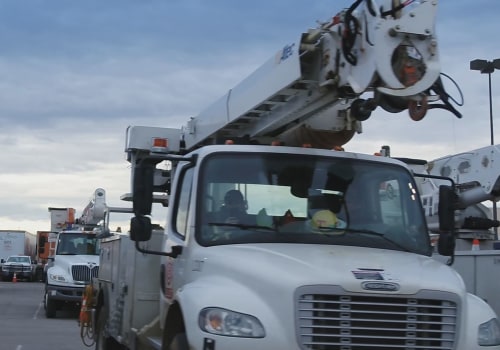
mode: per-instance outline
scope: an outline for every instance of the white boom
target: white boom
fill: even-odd
[[[454,185],[457,197],[453,208],[458,210],[461,228],[478,229],[488,229],[492,227],[498,227],[500,223],[495,220],[491,220],[479,209],[474,210],[481,212],[479,216],[469,216],[469,208],[485,201],[500,201],[500,145],[493,145],[461,153],[446,156],[430,161],[400,158],[410,166],[415,174],[435,176],[435,178],[419,177],[417,180],[425,213],[429,217],[436,217],[438,213],[439,201],[439,185]],[[381,155],[390,156],[389,146],[384,146],[381,151]],[[438,225],[431,220],[430,229],[436,229]]]
[[[459,201],[458,205],[463,208],[473,204],[488,200],[497,201],[500,199],[500,145],[494,145],[458,154],[446,156],[429,162],[428,171],[431,175],[437,175],[449,177],[456,183],[459,191]]]
[[[84,209],[81,216],[78,220],[78,224],[85,226],[86,225],[96,225],[103,220],[104,220],[107,207],[106,205],[105,190],[101,188],[99,188],[94,191],[94,193],[86,207]]]
[[[241,138],[240,143],[269,143],[274,140],[290,146],[309,144],[313,147],[329,149],[344,145],[357,133],[362,133],[362,123],[378,105],[393,114],[408,109],[412,120],[421,120],[429,108],[443,108],[461,116],[450,104],[441,84],[438,45],[434,25],[438,1],[403,2],[396,6],[392,0],[372,1],[357,0],[351,7],[338,13],[329,21],[304,33],[295,41],[289,42],[253,73],[185,125],[181,133],[187,150],[206,144],[218,143],[222,140]],[[372,94],[367,99],[360,97],[365,93]],[[430,104],[439,100],[443,104]]]

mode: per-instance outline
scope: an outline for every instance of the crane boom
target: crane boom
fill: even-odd
[[[362,133],[362,121],[366,120],[378,105],[388,112],[395,113],[408,109],[412,119],[421,120],[428,109],[436,107],[430,103],[442,100],[444,104],[439,106],[460,115],[448,102],[440,81],[440,68],[437,39],[434,27],[438,1],[421,1],[416,6],[409,8],[412,1],[400,2],[396,7],[393,0],[371,1],[357,0],[352,6],[336,14],[331,20],[301,34],[299,38],[284,45],[266,62],[245,79],[197,116],[190,119],[182,129],[182,136],[187,150],[206,144],[218,143],[222,140],[241,138],[242,142],[265,143],[276,141],[292,146],[307,144],[317,148],[331,148],[344,145],[357,133]],[[372,94],[367,99],[360,97],[367,93]]]
[[[480,207],[484,201],[500,201],[500,145],[493,145],[476,149],[442,157],[429,161],[405,158],[397,158],[409,165],[416,177],[425,214],[428,218],[429,227],[433,230],[437,230],[437,224],[435,220],[439,210],[440,190],[441,185],[450,186],[450,179],[453,183],[453,188],[456,195],[452,208],[457,211],[457,219],[463,229],[488,229],[492,227],[498,227],[500,223],[493,214],[494,220],[489,219]],[[379,153],[384,156],[390,156],[390,146],[383,146]]]
[[[496,201],[500,200],[500,145],[492,145],[470,151],[442,157],[428,163],[428,172],[432,175],[437,175],[449,177],[457,184],[459,201],[458,205],[463,208],[473,204],[488,200]]]
[[[99,188],[94,191],[94,195],[90,198],[89,202],[82,212],[82,214],[78,221],[79,225],[88,226],[96,225],[100,222],[105,219],[105,212],[107,207],[106,202],[105,189]]]

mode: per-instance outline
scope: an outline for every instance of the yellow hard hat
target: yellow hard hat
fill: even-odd
[[[336,215],[336,214],[329,210],[319,210],[312,216],[311,223],[313,230],[322,231],[320,232],[330,231],[336,228],[339,228],[339,220]],[[343,233],[342,231],[337,233]]]

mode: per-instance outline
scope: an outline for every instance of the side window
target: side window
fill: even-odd
[[[183,236],[185,236],[187,232],[187,228],[189,216],[190,197],[191,193],[193,176],[193,168],[188,168],[182,176],[181,183],[182,181],[180,192],[178,196],[178,200],[174,217],[175,229],[176,232]]]

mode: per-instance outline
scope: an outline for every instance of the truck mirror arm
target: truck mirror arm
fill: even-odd
[[[136,250],[142,253],[156,255],[165,256],[175,258],[182,253],[183,247],[181,246],[172,246],[171,248],[171,252],[154,251],[142,248],[139,243],[139,241],[135,241],[135,246]]]

